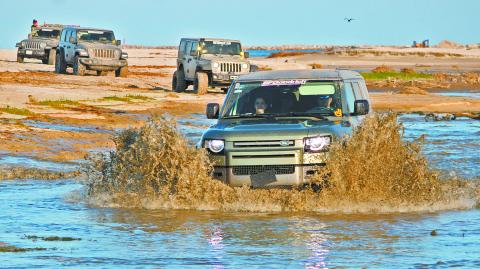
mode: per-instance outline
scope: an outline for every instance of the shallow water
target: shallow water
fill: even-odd
[[[113,268],[121,267],[134,268],[183,268],[188,265],[195,268],[333,268],[445,268],[449,267],[480,268],[480,209],[432,213],[343,215],[243,213],[231,213],[183,211],[111,209],[87,207],[77,195],[82,186],[74,181],[13,180],[0,182],[0,242],[24,248],[44,247],[48,250],[17,253],[0,253],[1,268],[33,267],[37,268],[58,266]],[[411,139],[427,133],[424,152],[434,165],[447,173],[453,172],[462,177],[479,177],[479,150],[480,122],[466,118],[445,122],[425,122],[422,115],[410,114],[399,117],[406,127],[406,139]],[[204,119],[204,115],[194,114],[187,118],[179,119],[179,127],[193,144],[198,140],[203,130],[214,121]],[[80,241],[34,241],[25,237],[34,235],[42,237],[55,236],[80,238]],[[5,156],[0,159],[0,164],[12,163],[28,166],[34,164],[38,166],[51,165]],[[437,236],[430,236],[431,230],[436,230]]]
[[[435,94],[437,94],[442,96],[459,97],[472,98],[476,99],[480,99],[480,92],[439,92]]]
[[[320,52],[323,50],[319,49],[315,49],[301,50],[297,50],[291,49],[289,50],[247,50],[252,58],[261,57],[267,57],[274,53],[283,52]]]

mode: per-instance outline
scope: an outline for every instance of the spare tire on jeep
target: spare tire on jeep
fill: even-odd
[[[179,69],[174,72],[172,80],[172,90],[175,92],[184,92],[187,87],[187,83],[185,79],[184,73],[182,69]]]

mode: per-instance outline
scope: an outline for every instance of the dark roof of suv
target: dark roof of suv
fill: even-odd
[[[289,70],[267,71],[253,72],[246,75],[240,76],[237,81],[251,81],[268,80],[291,79],[324,80],[333,80],[356,79],[364,79],[358,72],[349,70],[321,69],[305,69],[303,70]]]

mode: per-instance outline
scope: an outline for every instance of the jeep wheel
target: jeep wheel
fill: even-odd
[[[48,59],[42,59],[41,62],[42,60],[42,64],[48,64]]]
[[[124,78],[128,76],[128,65],[125,66],[120,68],[116,70],[115,71],[115,76],[118,77],[124,77]]]
[[[76,75],[80,76],[84,76],[86,71],[86,66],[80,62],[80,58],[77,54],[77,56],[75,56],[73,64],[73,74]]]
[[[184,92],[187,87],[187,83],[184,76],[183,70],[178,70],[174,72],[172,80],[172,90],[175,92]]]
[[[17,54],[17,62],[20,63],[24,63],[24,57],[20,55]]]
[[[55,65],[56,55],[56,49],[51,49],[49,52],[48,59],[47,61],[48,65]]]
[[[199,95],[203,95],[207,93],[208,91],[208,74],[203,72],[196,72],[195,76],[194,87],[194,92]]]
[[[60,74],[65,74],[66,72],[66,64],[63,59],[63,54],[61,51],[56,54],[55,67],[55,73]]]

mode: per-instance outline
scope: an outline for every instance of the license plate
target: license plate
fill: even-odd
[[[233,80],[237,79],[239,77],[237,76],[230,76],[230,79]]]
[[[26,55],[31,55],[34,53],[30,50],[26,50],[25,54],[26,52]]]

